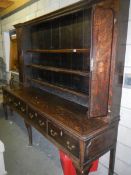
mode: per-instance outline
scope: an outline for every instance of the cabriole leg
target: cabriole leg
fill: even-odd
[[[24,120],[25,125],[27,129],[29,140],[29,146],[32,146],[32,128],[30,124],[29,124]]]
[[[7,106],[4,102],[3,104],[3,107],[5,116],[5,120],[8,120],[8,115]]]

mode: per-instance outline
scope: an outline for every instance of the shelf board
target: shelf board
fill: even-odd
[[[38,69],[45,70],[49,71],[62,73],[71,74],[78,75],[86,77],[90,75],[89,74],[88,72],[84,72],[76,70],[67,69],[54,67],[49,66],[45,66],[33,64],[30,64],[26,66]]]
[[[59,90],[63,92],[70,93],[70,94],[78,96],[84,98],[88,98],[88,95],[84,93],[75,91],[67,88],[58,86],[44,81],[45,80],[40,80],[32,78],[28,78],[28,80],[32,81],[41,85],[44,86],[56,89],[57,90]]]
[[[89,53],[90,51],[90,49],[82,48],[84,49],[50,49],[46,50],[42,49],[28,49],[27,52],[32,53]]]

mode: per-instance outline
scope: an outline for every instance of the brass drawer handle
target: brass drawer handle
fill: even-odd
[[[50,132],[52,137],[53,136],[54,137],[58,135],[57,132],[56,132],[51,129]]]
[[[21,103],[19,100],[18,104],[20,105]]]
[[[61,131],[60,134],[61,138],[63,135],[63,131]]]
[[[16,103],[14,103],[15,107],[17,107],[19,105]]]
[[[39,119],[39,124],[40,126],[44,126],[45,124],[45,122],[44,122],[40,120]]]
[[[25,108],[21,107],[21,111],[24,112],[25,112]]]
[[[71,152],[74,148],[75,150],[75,145],[71,145],[69,141],[65,142],[67,143],[67,147]]]
[[[35,96],[36,103],[39,104],[39,101],[37,96]]]
[[[35,114],[35,118],[36,117],[39,115],[35,112],[34,116]]]
[[[8,100],[10,103],[12,101],[10,97]]]
[[[29,113],[29,116],[32,120],[34,116],[32,113]]]

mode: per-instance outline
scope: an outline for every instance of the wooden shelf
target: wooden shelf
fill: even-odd
[[[44,86],[48,87],[53,88],[60,91],[72,94],[73,95],[74,95],[84,98],[89,98],[87,97],[89,96],[84,93],[75,91],[67,88],[58,86],[44,81],[45,80],[40,80],[32,78],[28,78],[28,80],[32,81],[41,85]]]
[[[71,74],[78,75],[86,77],[90,75],[89,74],[88,72],[84,72],[76,70],[67,69],[54,67],[49,66],[45,66],[33,64],[30,64],[26,66],[38,69],[45,70],[49,71],[62,73]]]
[[[48,50],[38,49],[28,49],[27,52],[32,53],[89,53],[90,51],[90,49],[83,48],[85,49],[54,49],[56,50],[52,49]]]

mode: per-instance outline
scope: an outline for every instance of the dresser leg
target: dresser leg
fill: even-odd
[[[115,160],[116,148],[116,143],[115,145],[110,151],[110,158],[109,167],[109,171],[108,175],[113,175],[114,173]]]
[[[32,146],[32,129],[31,125],[29,125],[25,120],[24,122],[27,129],[29,140],[29,146]]]
[[[4,102],[3,104],[3,107],[5,116],[5,120],[8,120],[8,115],[7,106]]]
[[[11,108],[9,108],[11,116],[13,116],[13,109]]]

